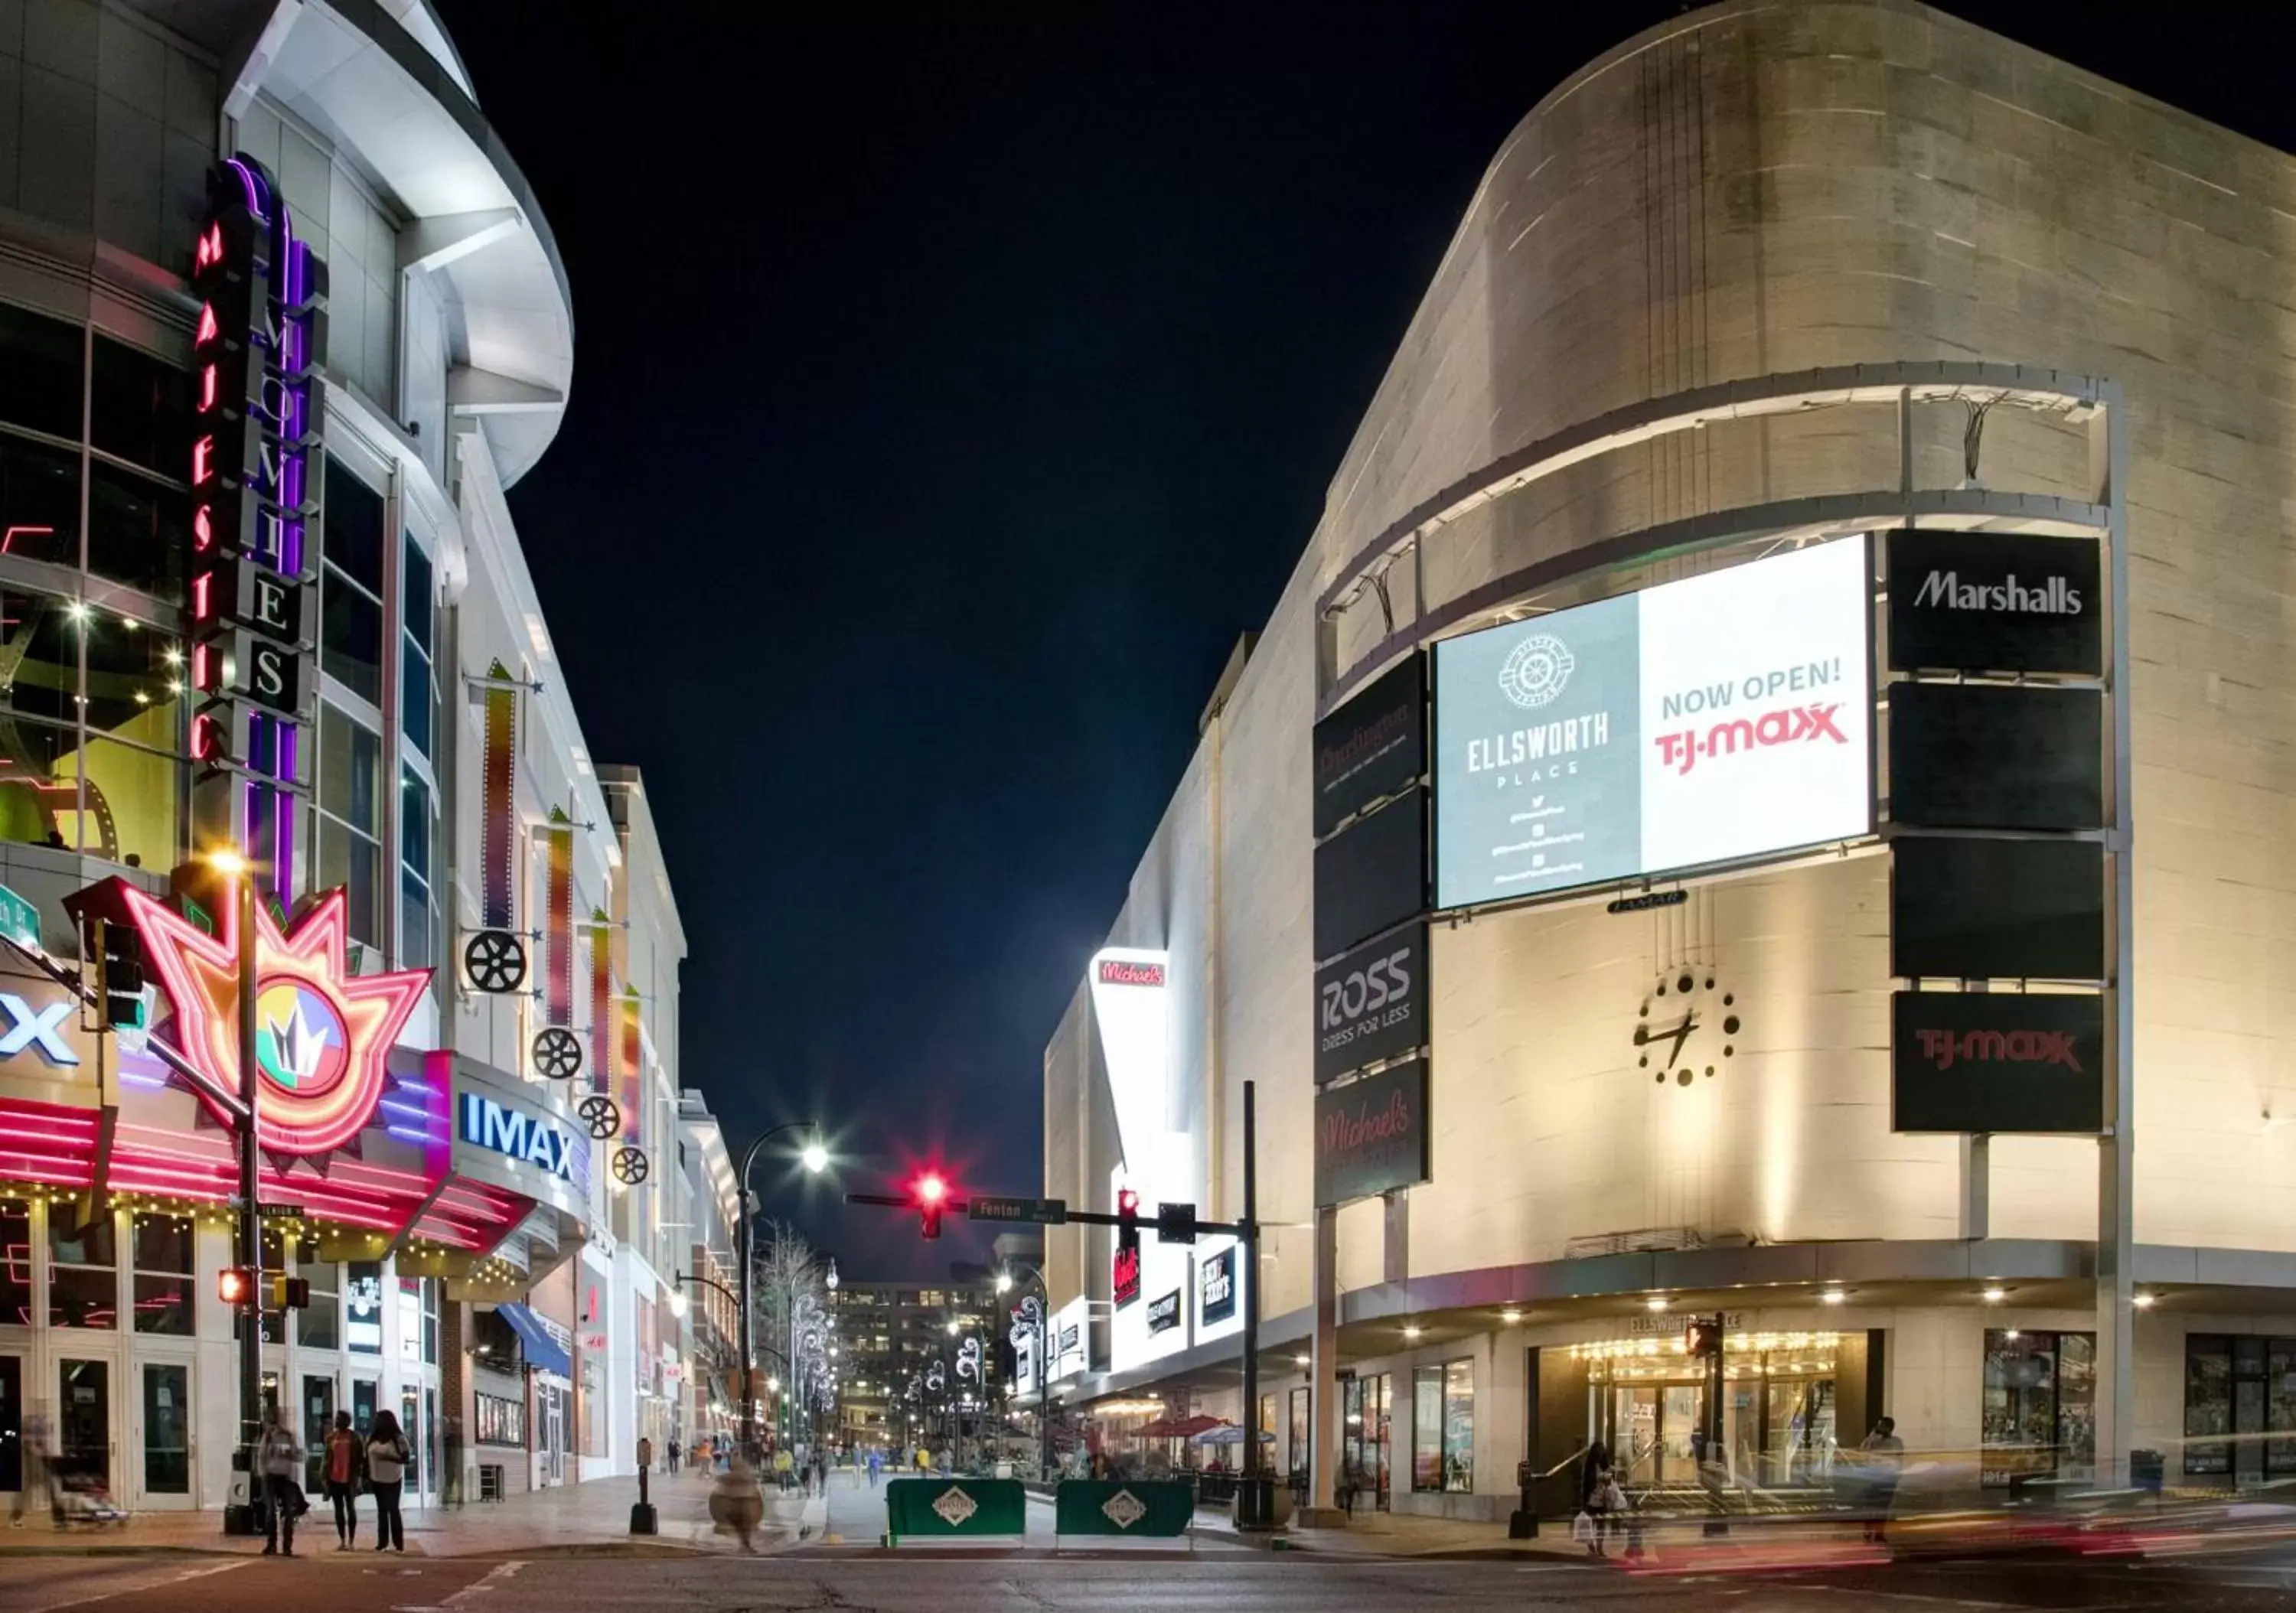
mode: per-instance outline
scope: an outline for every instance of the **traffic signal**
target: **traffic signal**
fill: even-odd
[[[1117,1232],[1117,1247],[1119,1252],[1136,1252],[1139,1248],[1138,1212],[1140,1197],[1136,1190],[1123,1187],[1117,1191],[1116,1206],[1119,1221]]]
[[[91,922],[93,946],[89,948],[96,961],[96,989],[102,994],[105,1024],[141,1028],[144,1013],[143,995],[145,983],[144,956],[139,935],[130,924],[97,919]]]
[[[927,1240],[937,1240],[941,1236],[943,1211],[947,1196],[947,1183],[938,1173],[929,1171],[921,1175],[914,1184],[913,1196],[920,1214],[922,1236]]]
[[[225,1304],[235,1309],[246,1309],[252,1304],[256,1286],[254,1273],[246,1267],[228,1267],[218,1273],[218,1296]]]
[[[1702,1318],[1693,1320],[1687,1324],[1685,1334],[1686,1353],[1694,1359],[1717,1359],[1723,1354],[1723,1329],[1719,1318]]]
[[[1195,1207],[1193,1203],[1177,1203],[1160,1202],[1157,1214],[1157,1234],[1160,1244],[1193,1244],[1196,1240]]]
[[[270,1309],[308,1307],[310,1290],[308,1280],[273,1273],[268,1280]]]

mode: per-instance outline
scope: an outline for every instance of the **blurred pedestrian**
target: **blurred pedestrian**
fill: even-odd
[[[873,1445],[867,1453],[865,1462],[868,1486],[873,1490],[878,1486],[882,1467],[882,1452]]]
[[[256,1470],[262,1489],[266,1519],[266,1542],[262,1554],[292,1556],[294,1527],[299,1512],[306,1505],[297,1477],[303,1464],[303,1451],[283,1423],[279,1408],[275,1404],[267,1408],[254,1454]]]
[[[387,1409],[376,1412],[365,1446],[369,1489],[376,1497],[378,1551],[392,1550],[404,1554],[404,1523],[400,1508],[402,1484],[413,1454],[395,1415]]]
[[[1887,1520],[1902,1470],[1904,1444],[1894,1433],[1895,1419],[1885,1415],[1879,1419],[1859,1447],[1866,1470],[1866,1506],[1868,1513],[1863,1535],[1867,1541],[1878,1543],[1885,1542]]]
[[[349,1550],[355,1545],[357,1515],[356,1498],[365,1471],[364,1443],[354,1429],[348,1412],[339,1412],[325,1442],[323,1477],[325,1493],[332,1504],[340,1550]]]
[[[1603,1441],[1595,1440],[1582,1455],[1579,1477],[1580,1511],[1589,1519],[1591,1529],[1585,1542],[1592,1557],[1604,1558],[1603,1538],[1612,1515],[1623,1502],[1623,1494],[1616,1481],[1611,1453]]]

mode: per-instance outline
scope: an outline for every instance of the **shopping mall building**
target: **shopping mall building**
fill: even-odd
[[[1698,9],[1625,43],[1554,87],[1496,153],[1342,462],[1292,580],[1205,706],[1200,742],[1046,1058],[1046,1192],[1106,1209],[1117,1187],[1239,1215],[1245,1085],[1256,1089],[1261,1257],[1157,1243],[1119,1261],[1104,1231],[1054,1229],[1055,1397],[1242,1418],[1234,1305],[1259,1287],[1262,1404],[1278,1470],[1398,1511],[1504,1519],[1521,1460],[1543,1470],[1603,1438],[1636,1488],[1693,1483],[1693,1437],[1711,1425],[1728,1483],[1784,1489],[1818,1478],[1885,1413],[1926,1471],[1993,1485],[2023,1473],[2114,1480],[2158,1451],[2170,1482],[2223,1483],[2296,1472],[2296,1060],[2277,956],[2296,911],[2291,713],[2296,160],[1910,0],[1768,0]],[[1690,1316],[1722,1319],[1718,1363],[1689,1353]]]
[[[504,495],[551,445],[571,385],[572,304],[552,235],[426,0],[201,4],[35,0],[0,11],[0,1490],[20,1486],[34,1442],[138,1509],[225,1505],[240,1419],[236,1319],[221,1299],[242,1134],[235,960],[255,948],[264,1266],[308,1281],[310,1304],[262,1316],[261,1385],[308,1440],[341,1412],[397,1413],[418,1453],[409,1487],[428,1501],[632,1470],[637,1446],[704,1419],[721,1380],[692,1363],[668,1293],[694,1226],[726,1224],[730,1176],[689,1168],[679,1138],[716,1134],[697,1094],[679,1095],[678,968],[685,948],[642,779],[589,757]],[[262,897],[250,938],[210,851],[248,857]],[[97,920],[126,965],[107,1003],[86,994]]]

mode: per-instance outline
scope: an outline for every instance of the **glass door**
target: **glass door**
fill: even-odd
[[[371,1431],[378,1406],[378,1388],[376,1380],[370,1379],[354,1379],[352,1386],[352,1412],[354,1429],[364,1437]]]
[[[140,1504],[147,1508],[187,1509],[193,1504],[189,1363],[146,1362],[142,1367],[139,1418],[140,1470],[137,1490]]]
[[[409,1450],[410,1459],[405,1477],[403,1494],[405,1504],[411,1507],[420,1504],[420,1497],[432,1478],[423,1461],[422,1422],[419,1414],[421,1401],[419,1388],[410,1385],[401,1388],[399,1418],[401,1432]]]
[[[302,1440],[306,1453],[306,1494],[315,1497],[323,1494],[328,1436],[332,1429],[336,1386],[332,1375],[305,1374],[302,1379],[301,1405],[303,1412]]]
[[[21,1360],[16,1355],[0,1355],[0,1491],[19,1492],[23,1486],[26,1446],[21,1390]]]
[[[107,1490],[112,1488],[110,1363],[102,1360],[62,1359],[58,1364],[57,1469],[61,1476],[99,1483]]]

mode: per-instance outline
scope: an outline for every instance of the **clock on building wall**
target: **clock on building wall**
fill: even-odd
[[[1684,967],[1661,976],[1642,1003],[1632,1037],[1639,1068],[1653,1072],[1653,1081],[1661,1085],[1671,1077],[1678,1085],[1687,1087],[1700,1078],[1715,1077],[1734,1057],[1742,1023],[1734,994],[1721,987],[1712,972]]]

